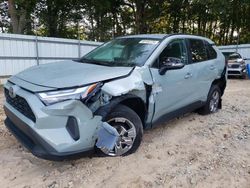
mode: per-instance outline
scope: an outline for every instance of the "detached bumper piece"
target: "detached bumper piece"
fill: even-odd
[[[14,115],[13,113],[6,108],[4,108],[5,112],[7,116],[5,123],[6,126],[15,137],[34,155],[40,158],[57,161],[69,159],[73,159],[82,157],[83,156],[88,156],[94,153],[94,147],[93,150],[70,152],[58,152],[53,148],[35,132],[25,123]]]
[[[104,122],[100,128],[98,134],[98,139],[96,145],[98,148],[102,149],[106,149],[108,151],[112,151],[114,148],[117,141],[119,137],[119,134],[115,128],[108,124],[109,123]]]

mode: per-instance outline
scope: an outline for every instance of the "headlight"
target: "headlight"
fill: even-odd
[[[245,67],[246,66],[245,63],[241,63],[240,65],[241,67]]]
[[[55,91],[43,93],[38,93],[38,96],[42,102],[43,101],[46,105],[50,105],[59,102],[67,100],[76,99],[83,99],[87,97],[89,93],[90,93],[96,88],[97,84],[92,84],[92,85],[84,87],[73,89],[63,90],[59,91]]]

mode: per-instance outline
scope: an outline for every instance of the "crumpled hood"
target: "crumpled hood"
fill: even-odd
[[[32,67],[15,75],[18,78],[33,84],[45,87],[56,88],[64,88],[71,87],[80,86],[101,81],[107,80],[124,76],[128,75],[133,68],[134,67],[111,67],[103,66],[92,64],[82,63],[71,61],[61,61],[63,62],[50,63]]]

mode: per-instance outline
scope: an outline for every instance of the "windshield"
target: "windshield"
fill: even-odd
[[[113,40],[95,49],[86,55],[82,57],[80,61],[83,62],[103,65],[108,66],[142,66],[152,53],[158,45],[160,41],[159,39],[139,38],[119,38],[114,40]]]
[[[242,57],[238,54],[233,54],[229,56],[229,60],[241,59],[240,58]]]
[[[226,60],[228,60],[230,55],[234,53],[231,52],[222,52],[225,57]]]

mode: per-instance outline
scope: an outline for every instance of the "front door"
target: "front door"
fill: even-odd
[[[153,120],[153,122],[165,114],[169,113],[186,106],[194,101],[194,93],[195,89],[193,86],[193,81],[192,77],[193,73],[191,68],[188,64],[188,53],[186,45],[185,39],[175,39],[170,42],[160,55],[158,59],[158,68],[151,68],[152,75],[154,79],[155,84],[154,86],[158,88],[158,92],[155,96],[155,114]],[[177,58],[182,60],[185,65],[182,69],[174,70],[169,70],[163,75],[159,75],[159,69],[162,65],[162,62],[167,58]]]

